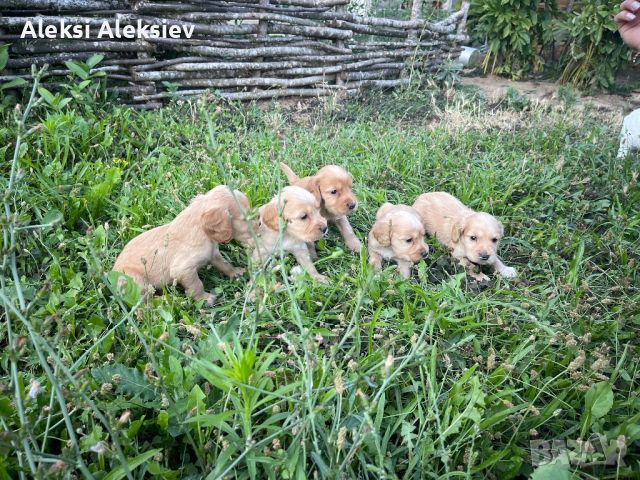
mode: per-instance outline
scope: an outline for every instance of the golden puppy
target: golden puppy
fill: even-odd
[[[504,265],[497,254],[499,243],[504,234],[504,229],[501,223],[494,217],[487,213],[473,211],[453,196],[444,192],[432,192],[420,195],[416,200],[413,206],[419,213],[428,233],[435,236],[441,243],[450,249],[452,256],[460,262],[471,276],[478,281],[484,281],[490,279],[485,274],[473,272],[475,266],[487,265],[491,266],[501,275],[506,278],[513,278],[517,276],[515,269]]]
[[[218,243],[223,243],[235,239],[247,246],[252,245],[251,232],[245,214],[250,207],[248,199],[242,192],[235,190],[236,202],[230,189],[225,186],[218,186],[203,195],[199,195],[170,223],[145,232],[132,239],[125,247],[116,260],[113,270],[127,274],[144,290],[148,285],[157,288],[176,282],[183,286],[187,293],[196,299],[205,299],[208,304],[212,304],[215,299],[214,295],[205,291],[197,272],[198,268],[210,263],[228,277],[232,277],[243,274],[245,269],[235,267],[226,261],[219,252]]]
[[[321,281],[325,281],[326,277],[318,273],[313,263],[308,245],[320,239],[328,230],[326,219],[321,215],[319,209],[320,203],[309,191],[297,186],[287,186],[272,201],[260,208],[259,243],[253,254],[254,260],[264,261],[279,248],[294,255],[299,265],[307,271],[312,278]],[[284,233],[280,234],[281,225]]]
[[[378,271],[381,267],[383,259],[396,261],[400,274],[405,278],[409,278],[412,265],[428,255],[429,250],[424,240],[425,228],[417,211],[407,205],[394,205],[390,203],[386,203],[381,206],[376,215],[376,220],[368,237],[368,246],[370,262]]]
[[[361,243],[355,234],[346,216],[355,211],[357,207],[357,200],[352,190],[353,178],[346,170],[336,165],[329,165],[321,168],[316,175],[300,178],[285,164],[280,162],[281,168],[287,177],[290,184],[301,187],[312,193],[320,203],[322,216],[337,226],[347,246],[351,251],[358,252],[361,247]],[[312,243],[309,247],[312,257],[316,257],[315,247]]]

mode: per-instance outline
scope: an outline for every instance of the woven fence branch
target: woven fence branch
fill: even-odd
[[[469,4],[464,1],[461,9],[438,22],[429,22],[419,17],[422,0],[413,0],[411,20],[359,16],[346,11],[347,0],[189,0],[182,2],[135,0],[3,0],[1,21],[2,41],[11,42],[6,70],[0,73],[0,82],[28,77],[31,64],[52,66],[43,82],[50,87],[57,87],[69,73],[63,64],[69,60],[85,61],[94,54],[103,54],[103,60],[93,71],[107,73],[107,91],[127,104],[143,109],[156,108],[169,99],[194,97],[215,89],[217,98],[245,101],[288,97],[323,97],[329,95],[352,96],[367,88],[393,88],[411,82],[411,71],[431,76],[446,61],[460,54],[459,44],[467,39],[463,28]],[[43,26],[66,24],[86,26],[89,38],[77,39],[19,39],[26,21],[41,22]],[[115,27],[144,25],[175,28],[186,33],[178,38],[144,36],[140,38],[98,38],[104,24]],[[170,92],[163,81],[171,85]]]

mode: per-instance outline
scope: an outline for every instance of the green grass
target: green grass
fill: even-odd
[[[4,197],[12,212],[2,229],[16,232],[15,249],[4,243],[0,418],[0,476],[46,477],[93,474],[96,478],[204,478],[512,478],[532,475],[530,440],[575,440],[597,434],[626,445],[625,465],[555,467],[556,478],[627,478],[640,468],[639,329],[640,194],[637,157],[616,161],[617,124],[611,119],[587,110],[542,108],[509,99],[492,106],[474,91],[450,93],[409,90],[344,102],[330,102],[299,111],[273,105],[260,109],[200,100],[142,113],[87,101],[73,102],[59,111],[37,104],[26,127],[42,126],[26,138],[20,152],[16,188]],[[336,162],[352,172],[360,205],[351,222],[363,241],[383,201],[411,203],[420,192],[446,190],[474,208],[494,213],[507,227],[500,255],[520,272],[520,280],[479,287],[452,266],[444,249],[429,239],[433,253],[406,282],[390,267],[376,275],[367,264],[366,252],[350,255],[335,231],[318,244],[318,270],[332,279],[327,285],[313,283],[306,275],[293,280],[281,274],[293,266],[292,257],[280,261],[280,272],[250,272],[256,283],[269,287],[254,303],[246,300],[249,278],[226,280],[214,270],[202,271],[205,287],[219,296],[218,304],[209,308],[171,287],[146,304],[132,291],[117,295],[107,275],[124,243],[145,229],[170,221],[195,196],[229,179],[258,206],[268,201],[286,181],[276,162],[284,161],[300,174],[311,174],[318,166]],[[0,114],[0,165],[6,189],[17,130],[9,100]],[[246,253],[237,245],[224,245],[221,251],[236,264],[246,264]],[[35,380],[42,386],[35,399],[27,395]],[[596,453],[585,461],[603,461]]]

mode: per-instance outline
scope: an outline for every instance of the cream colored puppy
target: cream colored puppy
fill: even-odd
[[[127,274],[144,290],[148,286],[159,288],[176,282],[183,286],[187,293],[196,299],[205,299],[208,304],[213,304],[216,296],[205,291],[197,271],[201,267],[210,263],[228,277],[240,275],[246,270],[234,266],[226,261],[219,252],[218,244],[234,239],[246,246],[252,245],[250,226],[244,215],[250,207],[249,200],[242,192],[235,190],[236,202],[230,189],[225,186],[219,186],[203,195],[199,195],[170,223],[145,232],[132,239],[124,248],[116,260],[113,270]],[[255,227],[257,232],[257,221]]]
[[[361,243],[354,233],[347,216],[356,210],[358,203],[352,189],[353,185],[353,177],[342,167],[335,165],[329,165],[321,168],[315,175],[306,177],[300,178],[285,164],[280,162],[281,168],[287,177],[290,184],[301,187],[312,193],[320,203],[322,216],[330,222],[335,224],[344,239],[347,246],[351,251],[358,252],[361,247]],[[309,247],[312,257],[316,257],[315,248],[312,243]]]
[[[259,243],[253,254],[254,260],[263,262],[279,248],[294,255],[299,265],[307,271],[311,277],[319,281],[325,281],[326,277],[318,273],[313,263],[308,245],[320,239],[328,230],[326,219],[321,215],[319,209],[320,203],[309,191],[297,186],[287,186],[267,204],[260,208]],[[281,226],[283,231],[281,236],[280,232]]]
[[[404,205],[394,205],[390,203],[386,203],[381,206],[376,215],[376,220],[368,237],[368,246],[370,262],[378,271],[382,266],[382,259],[396,261],[400,274],[405,278],[409,278],[413,264],[428,256],[429,249],[424,240],[425,228],[418,213],[414,208]]]
[[[501,223],[494,217],[488,213],[476,212],[467,207],[456,198],[446,192],[431,192],[419,196],[413,206],[419,213],[426,229],[429,234],[434,236],[444,245],[450,249],[452,256],[464,266],[469,275],[478,281],[485,281],[490,278],[480,272],[476,273],[473,267],[485,265],[491,266],[501,275],[506,278],[513,278],[517,276],[516,270],[503,264],[497,253],[500,240],[504,234],[504,229]]]

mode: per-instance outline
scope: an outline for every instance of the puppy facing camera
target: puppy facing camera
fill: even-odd
[[[319,212],[320,202],[316,197],[306,190],[298,186],[287,186],[267,204],[260,208],[259,242],[254,251],[253,258],[263,263],[281,247],[284,251],[294,255],[299,265],[317,281],[326,281],[326,277],[318,273],[313,263],[310,246],[328,232],[327,221]]]
[[[484,212],[476,212],[466,206],[455,197],[445,192],[430,192],[419,196],[413,206],[419,214],[427,232],[450,250],[452,257],[465,267],[467,274],[478,281],[488,281],[490,277],[478,270],[483,266],[490,266],[504,278],[515,278],[517,274],[514,268],[505,266],[498,255],[499,242],[504,235],[504,229],[501,223],[493,216]]]
[[[376,220],[368,236],[368,246],[370,263],[377,270],[381,269],[383,260],[396,262],[399,273],[405,278],[410,278],[412,265],[428,256],[429,248],[424,241],[425,229],[418,212],[413,208],[406,205],[394,205],[390,203],[386,203],[381,206],[376,215]]]
[[[356,211],[358,203],[352,189],[353,185],[353,176],[343,168],[336,165],[328,165],[321,168],[315,175],[302,178],[298,177],[287,165],[281,162],[280,166],[291,184],[303,188],[313,194],[319,203],[321,215],[331,223],[335,224],[344,239],[347,246],[352,252],[358,252],[361,247],[361,242],[354,233],[347,216]],[[315,250],[311,249],[311,254],[315,258]]]

